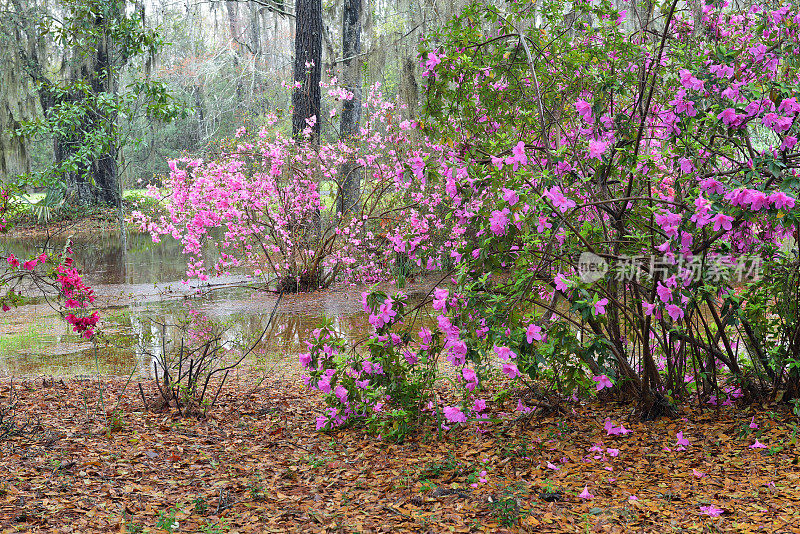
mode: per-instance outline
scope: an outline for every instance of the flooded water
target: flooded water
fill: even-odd
[[[155,245],[147,235],[131,235],[125,251],[114,234],[89,238],[73,238],[74,259],[97,294],[101,306],[102,334],[95,343],[79,338],[51,307],[45,304],[23,306],[11,313],[0,314],[0,376],[38,375],[71,376],[118,375],[153,376],[153,359],[158,359],[164,350],[175,351],[181,340],[191,337],[192,332],[181,328],[190,318],[197,318],[219,330],[226,345],[250,345],[265,329],[278,296],[272,293],[234,287],[247,279],[240,276],[216,278],[201,286],[183,283],[185,263],[180,244],[170,239]],[[372,331],[365,313],[361,310],[360,289],[347,287],[304,294],[284,295],[269,326],[254,353],[274,357],[293,357],[306,349],[305,342],[309,333],[330,318],[338,335],[353,341],[360,341]],[[28,257],[44,244],[39,240],[4,240],[3,247],[21,257]],[[426,294],[430,286],[422,283],[405,291],[414,299]]]

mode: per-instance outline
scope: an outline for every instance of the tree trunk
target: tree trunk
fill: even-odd
[[[67,177],[67,185],[73,194],[73,198],[79,205],[106,205],[118,208],[122,204],[118,178],[116,135],[117,119],[116,113],[94,107],[86,118],[81,129],[67,139],[55,138],[56,158],[57,162],[73,154],[84,142],[82,137],[91,132],[103,132],[109,143],[105,151],[92,161],[75,172],[71,172]],[[116,77],[114,61],[111,56],[113,44],[107,32],[108,27],[116,22],[121,15],[119,2],[111,2],[107,11],[99,13],[95,16],[93,23],[96,30],[99,35],[94,53],[74,58],[71,73],[72,80],[76,81],[83,80],[88,81],[93,97],[104,93],[113,98],[116,94]],[[86,97],[79,93],[67,96],[75,101]]]
[[[307,119],[311,121],[311,141],[315,144],[319,143],[321,98],[320,87],[321,76],[322,34],[322,7],[321,0],[296,0],[296,25],[294,71],[294,83],[301,85],[293,90],[292,97],[293,110],[292,129],[294,138],[300,138],[304,129],[308,126]]]
[[[342,49],[343,59],[342,80],[345,88],[353,94],[353,99],[344,101],[341,117],[340,130],[340,139],[346,141],[359,133],[362,102],[361,89],[361,0],[345,0],[343,13]],[[355,163],[350,159],[340,168],[340,177],[341,189],[337,205],[337,212],[342,214],[351,211],[355,212],[360,210],[360,172]]]

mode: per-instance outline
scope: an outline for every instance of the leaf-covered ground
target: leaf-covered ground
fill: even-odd
[[[800,490],[794,417],[780,409],[744,410],[686,407],[677,418],[638,423],[628,406],[570,403],[561,414],[528,417],[488,425],[479,433],[474,426],[453,429],[438,438],[434,428],[401,444],[383,442],[354,429],[328,433],[314,432],[314,418],[322,407],[318,397],[287,377],[269,379],[256,390],[244,374],[224,389],[209,419],[178,418],[174,413],[146,413],[136,384],[124,380],[30,379],[14,382],[12,400],[10,381],[0,382],[0,405],[4,410],[3,427],[20,431],[0,441],[0,532],[349,532],[800,532]],[[623,425],[631,433],[607,435],[606,416],[618,428]],[[492,408],[514,413],[515,398]],[[145,394],[151,396],[152,384],[144,383]],[[678,432],[688,444],[678,445]],[[757,441],[767,448],[751,448]]]

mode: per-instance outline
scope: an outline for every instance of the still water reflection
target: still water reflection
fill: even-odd
[[[185,269],[185,261],[179,244],[173,240],[154,245],[148,236],[132,235],[129,239],[129,249],[125,251],[115,236],[73,239],[74,258],[106,307],[102,312],[104,335],[97,345],[78,338],[50,307],[45,305],[25,306],[12,313],[0,314],[0,375],[123,375],[153,376],[153,359],[162,355],[162,337],[177,346],[184,335],[175,325],[185,322],[190,315],[207,317],[225,328],[223,340],[228,345],[252,340],[265,329],[277,297],[270,293],[232,288],[225,289],[226,284],[244,280],[241,276],[213,279],[210,287],[218,288],[198,296],[196,287],[181,283]],[[309,332],[320,326],[326,317],[331,318],[337,334],[353,341],[363,339],[372,330],[360,305],[360,288],[344,288],[306,294],[284,295],[273,321],[255,352],[275,356],[295,355],[305,350]],[[2,245],[22,258],[37,250],[43,243],[29,240],[6,240]],[[426,283],[407,291],[414,299],[428,292]]]

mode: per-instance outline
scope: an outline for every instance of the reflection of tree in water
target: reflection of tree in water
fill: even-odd
[[[274,322],[267,331],[262,342],[261,347],[263,351],[294,354],[307,350],[306,341],[310,339],[311,331],[324,325],[324,317],[320,315],[289,313],[281,313],[276,315]],[[349,321],[339,317],[333,317],[333,330],[336,337],[350,338],[354,332]],[[258,317],[258,324],[262,329],[269,318],[263,317]]]
[[[150,235],[140,234],[129,234],[127,252],[116,234],[99,234],[91,236],[80,236],[72,239],[73,257],[76,265],[93,284],[126,284],[168,282],[185,278],[186,258],[182,252],[182,246],[178,241],[168,237],[159,243],[153,243]],[[39,253],[44,249],[60,251],[66,243],[66,237],[59,237],[48,240],[42,239],[5,239],[2,246],[19,257],[26,258]]]

